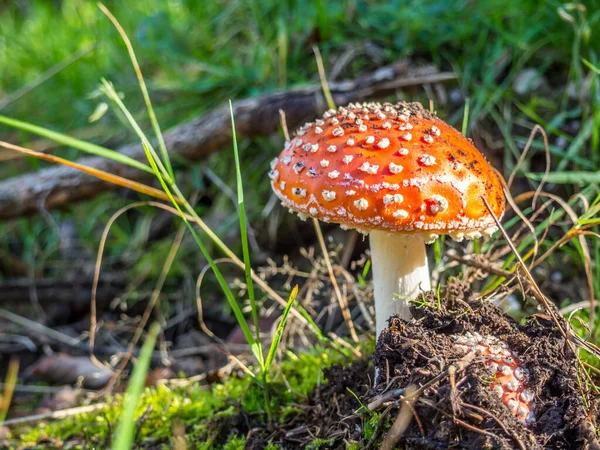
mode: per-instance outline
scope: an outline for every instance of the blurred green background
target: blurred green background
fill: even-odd
[[[416,67],[428,64],[457,73],[457,82],[444,83],[442,91],[428,87],[397,94],[399,99],[433,100],[440,116],[460,129],[467,97],[469,101],[468,136],[472,136],[505,175],[511,172],[535,123],[543,124],[549,134],[554,169],[563,160],[562,170],[593,174],[600,169],[598,74],[596,68],[600,40],[594,35],[600,16],[597,2],[571,3],[531,0],[441,1],[241,1],[148,0],[127,2],[107,0],[106,4],[130,36],[145,76],[163,130],[233,100],[319,82],[312,46],[320,47],[330,79],[358,76],[380,66],[406,58]],[[115,148],[136,138],[97,89],[102,76],[113,82],[138,121],[151,131],[125,47],[114,28],[93,1],[75,0],[53,1],[13,0],[0,5],[0,113]],[[118,208],[139,197],[133,193],[106,193],[90,201],[47,213],[0,224],[0,277],[25,276],[20,267],[39,275],[59,275],[73,267],[60,250],[65,234],[72,233],[89,261],[94,258],[103,227]],[[154,279],[165,258],[177,223],[169,218],[156,227],[157,212],[149,208],[119,218],[108,237],[106,270],[125,270],[133,280]],[[198,208],[216,231],[235,247],[238,238],[235,203],[223,185],[234,186],[231,150],[226,149],[201,163],[176,166],[187,193],[198,192]],[[254,228],[272,230],[258,235],[258,261],[270,255],[280,222],[268,225],[264,212],[271,193],[262,171],[281,147],[283,137],[277,137],[240,141],[245,174],[249,217]],[[198,272],[199,252],[192,245],[183,246],[172,271],[177,284]],[[52,144],[37,137],[0,126],[0,138],[36,149],[52,149]],[[28,158],[16,158],[0,162],[0,178],[38,169],[47,164]],[[543,170],[542,143],[536,141],[519,174]],[[547,186],[564,197],[579,191],[580,184],[569,182]],[[573,271],[581,269],[581,251],[576,246],[566,258],[575,261]],[[534,188],[537,182],[522,176],[516,189]],[[74,160],[77,150],[60,148],[50,150]],[[294,236],[294,246],[311,243]],[[600,251],[594,238],[592,251],[597,257]],[[9,151],[1,150],[0,158],[12,158]],[[600,277],[596,277],[596,292],[600,293]]]

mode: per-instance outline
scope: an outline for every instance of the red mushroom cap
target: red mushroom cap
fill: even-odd
[[[273,189],[284,205],[304,216],[308,215],[324,221],[337,223],[363,231],[378,230],[409,233],[449,234],[457,239],[479,237],[482,232],[494,232],[495,222],[482,201],[482,196],[487,199],[495,216],[501,218],[504,208],[504,195],[495,171],[467,138],[416,103],[401,103],[394,104],[354,104],[326,112],[321,119],[305,124],[272,163],[270,176]]]

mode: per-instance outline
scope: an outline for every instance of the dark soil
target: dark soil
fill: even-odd
[[[373,388],[373,368],[366,359],[347,367],[332,367],[324,373],[328,381],[315,390],[306,404],[298,405],[301,412],[272,431],[262,429],[252,433],[246,449],[262,449],[268,443],[276,443],[287,449],[304,448],[345,449],[350,442],[359,443],[359,449],[379,448],[386,433],[400,410],[400,397],[389,398],[373,413],[366,405],[383,394],[412,385],[418,387],[429,386],[421,391],[413,404],[412,420],[403,431],[395,448],[412,449],[590,449],[600,448],[595,436],[596,412],[588,413],[585,404],[593,404],[584,388],[578,384],[576,359],[554,322],[546,315],[533,315],[521,326],[488,301],[478,300],[464,284],[454,281],[441,294],[440,305],[434,292],[425,295],[424,303],[412,308],[413,320],[407,322],[397,318],[390,318],[390,325],[380,336],[373,362],[379,370],[377,385]],[[507,343],[523,365],[529,370],[528,386],[535,396],[535,422],[526,426],[513,416],[490,387],[491,373],[479,357],[465,358],[465,352],[456,347],[455,337],[469,331],[494,336]],[[450,366],[457,369],[453,379],[448,375]]]
[[[361,360],[348,367],[333,366],[323,371],[325,377],[328,381],[315,389],[306,404],[296,405],[302,412],[270,432],[263,430],[251,435],[246,444],[246,450],[257,450],[262,449],[269,443],[276,443],[285,449],[311,448],[310,444],[317,440],[326,440],[331,442],[322,444],[319,448],[335,448],[346,449],[345,441],[361,441],[363,436],[363,415],[359,411],[361,404],[359,400],[367,397],[373,383],[373,369],[371,363],[367,360]]]
[[[584,402],[585,389],[578,384],[576,359],[556,325],[548,316],[532,315],[522,327],[489,302],[476,299],[469,290],[459,282],[453,282],[448,286],[439,305],[435,294],[431,292],[425,297],[426,305],[412,308],[414,319],[407,323],[398,318],[390,318],[390,326],[380,336],[374,358],[375,365],[379,370],[377,393],[411,385],[421,387],[442,373],[440,380],[422,392],[413,405],[418,421],[413,419],[400,437],[399,445],[413,449],[444,449],[448,448],[475,449],[491,448],[498,449],[575,449],[594,448],[597,444],[595,433],[596,414],[590,414],[591,422]],[[468,331],[494,336],[506,342],[530,372],[529,389],[534,392],[536,404],[536,422],[527,427],[514,417],[490,388],[490,372],[478,357],[460,367],[465,354],[456,348],[454,337]],[[450,366],[457,368],[454,383],[447,374]]]

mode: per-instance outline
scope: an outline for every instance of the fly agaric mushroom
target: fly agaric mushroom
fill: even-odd
[[[294,138],[286,144],[280,156],[272,161],[269,174],[273,190],[284,205],[304,219],[310,216],[326,222],[339,223],[343,229],[354,228],[370,237],[377,331],[377,337],[391,315],[399,314],[403,319],[410,319],[409,300],[431,288],[425,244],[433,242],[440,234],[448,234],[456,240],[471,239],[491,234],[496,230],[495,221],[481,199],[485,197],[496,217],[501,217],[505,205],[501,185],[492,168],[467,138],[416,103],[354,104],[325,112],[322,117],[301,127]]]
[[[473,351],[482,356],[484,365],[492,372],[491,387],[499,397],[501,401],[511,412],[514,416],[524,424],[529,425],[535,422],[535,403],[533,394],[528,388],[529,372],[521,363],[517,355],[512,352],[507,344],[493,336],[482,336],[478,333],[467,332],[462,336],[455,336],[456,347],[466,352]]]

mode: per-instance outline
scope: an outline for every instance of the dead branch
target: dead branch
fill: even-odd
[[[2,301],[8,303],[28,302],[31,298],[31,290],[35,289],[39,301],[44,304],[54,303],[89,304],[91,287],[93,281],[91,277],[79,275],[75,277],[57,278],[27,279],[23,278],[0,281],[0,292],[2,292]],[[125,282],[124,278],[117,275],[107,274],[100,280],[99,297],[104,301],[112,300],[122,288]]]
[[[51,209],[92,197],[114,186],[73,169],[61,166],[48,168],[39,171],[11,178],[0,183],[0,219],[9,219],[31,214],[43,209]],[[327,109],[326,102],[318,85],[237,101],[233,105],[238,137],[251,137],[271,135],[277,131],[280,118],[280,110],[284,110],[289,127],[294,128]],[[380,68],[362,77],[350,80],[333,83],[329,86],[335,102],[341,105],[369,98],[378,98],[404,87],[440,82],[456,78],[454,73],[425,71],[418,73],[409,71],[410,64],[405,60],[392,65]],[[224,106],[172,129],[164,135],[166,145],[174,160],[198,160],[220,149],[231,145],[231,129],[229,108]],[[152,175],[107,159],[96,157],[83,157],[78,163],[136,181],[148,181]],[[131,144],[118,149],[121,153],[141,161],[146,159],[142,146],[138,144]]]
[[[107,403],[97,403],[89,405],[77,407],[40,414],[17,418],[4,421],[3,425],[7,427],[22,426],[30,425],[41,422],[41,421],[56,420],[96,411],[107,407]]]

